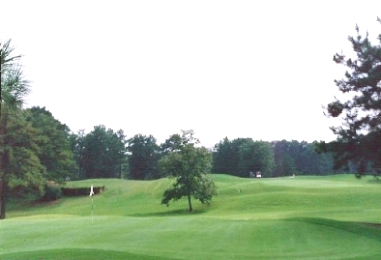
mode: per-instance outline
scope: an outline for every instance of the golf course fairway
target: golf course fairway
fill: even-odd
[[[310,176],[302,176],[278,178],[246,179],[220,174],[211,175],[217,186],[218,195],[214,197],[210,206],[202,205],[199,201],[193,200],[194,212],[187,212],[187,202],[185,198],[166,207],[160,204],[162,195],[165,189],[170,187],[172,181],[166,178],[152,181],[137,181],[113,179],[102,179],[68,182],[66,186],[75,187],[106,186],[105,192],[94,196],[66,197],[54,202],[46,203],[19,203],[11,201],[8,205],[7,218],[0,221],[0,259],[27,259],[31,260],[64,259],[238,259],[381,259],[381,187],[381,183],[371,177],[357,179],[352,175]]]

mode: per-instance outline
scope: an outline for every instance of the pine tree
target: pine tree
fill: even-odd
[[[357,173],[360,175],[364,174],[368,169],[372,169],[377,173],[381,173],[381,33],[378,37],[378,42],[375,44],[370,41],[368,33],[362,36],[358,26],[356,26],[357,35],[348,37],[356,57],[355,60],[342,54],[335,54],[333,60],[337,63],[346,66],[348,69],[343,79],[335,80],[336,85],[342,93],[347,94],[351,98],[343,101],[337,99],[327,105],[326,109],[328,116],[337,117],[341,116],[344,122],[342,126],[331,128],[337,136],[337,140],[325,146],[321,144],[321,149],[332,151],[335,159],[335,168],[354,166]],[[380,17],[376,20],[381,23]]]

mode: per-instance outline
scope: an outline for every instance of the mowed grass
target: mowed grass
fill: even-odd
[[[192,214],[187,211],[187,203],[184,199],[167,207],[160,204],[162,192],[172,184],[167,178],[153,181],[134,181],[110,179],[80,181],[67,183],[69,187],[98,186],[106,185],[106,191],[102,194],[91,197],[64,198],[54,203],[42,204],[9,204],[8,219],[0,221],[0,259],[214,259],[381,259],[381,229],[378,225],[381,221],[381,184],[370,177],[358,180],[352,175],[338,175],[323,177],[308,177],[261,179],[245,179],[224,175],[212,175],[219,191],[209,207],[193,200],[195,210]]]

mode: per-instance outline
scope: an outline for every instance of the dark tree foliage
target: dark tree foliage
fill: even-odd
[[[38,153],[37,154],[41,162],[46,168],[46,173],[45,178],[57,182],[64,182],[66,177],[75,178],[75,172],[77,171],[72,148],[70,141],[70,129],[53,117],[52,113],[44,108],[37,107],[33,107],[25,111],[28,113],[28,120],[36,130],[36,142],[39,148]]]
[[[122,179],[123,175],[126,170],[128,163],[126,153],[127,153],[127,149],[126,144],[127,144],[126,135],[125,135],[123,130],[121,129],[116,132],[117,139],[114,138],[116,148],[118,152],[118,162],[119,174],[119,178]]]
[[[169,137],[171,138],[166,139],[166,141],[162,144],[160,146],[160,150],[163,155],[165,155],[171,152],[178,151],[182,148],[184,140],[182,138],[179,134],[174,134]]]
[[[84,130],[79,130],[76,135],[73,132],[70,136],[70,140],[72,149],[77,166],[77,174],[76,174],[78,179],[85,179],[85,134]]]
[[[302,175],[325,175],[333,173],[333,162],[331,153],[323,154],[319,154],[315,149],[314,143],[308,143],[304,141],[300,142],[294,140],[290,142],[286,141],[281,141],[287,148],[285,156],[291,159],[293,163],[293,169],[295,174]],[[288,175],[292,172],[288,171],[283,175]]]
[[[379,174],[381,173],[381,68],[381,34],[379,35],[377,44],[373,44],[368,37],[368,32],[364,36],[360,34],[359,26],[356,26],[356,36],[349,36],[348,39],[351,44],[356,58],[347,57],[343,54],[335,54],[333,60],[338,64],[344,65],[348,69],[345,74],[343,79],[335,80],[336,85],[341,92],[350,97],[346,100],[335,100],[327,105],[326,110],[328,116],[337,117],[341,116],[343,123],[341,127],[330,127],[337,136],[337,140],[328,144],[320,143],[320,150],[333,152],[335,162],[335,168],[346,167],[348,170],[352,165],[360,176],[370,169]]]
[[[277,141],[272,143],[274,151],[274,155],[275,167],[273,174],[274,177],[285,176],[289,176],[296,173],[296,169],[295,160],[291,154],[291,143],[285,140],[281,140],[283,141]]]
[[[231,141],[225,137],[220,143],[216,144],[213,154],[213,167],[212,171],[215,173],[224,173],[244,177],[249,177],[249,172],[261,171],[262,175],[266,177],[289,176],[294,174],[309,175],[324,175],[337,172],[333,170],[333,158],[331,153],[318,153],[315,148],[315,143],[281,140],[283,141],[274,141],[270,143],[261,141],[254,141],[249,138],[239,138]]]
[[[119,130],[116,134],[112,129],[106,129],[104,125],[94,126],[94,130],[85,136],[83,132],[79,132],[76,138],[76,142],[73,146],[75,150],[76,159],[78,163],[80,175],[86,178],[121,178],[121,165],[124,161],[126,151],[123,131]]]
[[[243,145],[248,142],[253,140],[249,138],[238,138],[231,141],[226,137],[219,143],[214,146],[213,161],[213,167],[212,171],[216,173],[222,173],[231,174],[237,176],[241,176],[243,171],[240,167],[240,151]],[[243,174],[249,174],[247,172]]]
[[[7,145],[4,139],[7,133],[7,125],[11,117],[18,113],[20,111],[25,96],[30,92],[30,86],[28,81],[24,77],[22,67],[20,62],[21,55],[14,55],[14,49],[11,44],[11,39],[4,42],[0,41],[0,74],[1,76],[0,85],[0,162],[0,219],[5,219],[6,203],[8,195],[7,192],[9,188],[8,185],[8,178],[6,169],[10,156],[6,149]]]
[[[260,171],[262,174],[262,176],[268,177],[272,176],[272,172],[274,168],[274,155],[272,146],[268,142],[262,141],[255,141],[251,140],[245,143],[244,143],[239,151],[239,155],[240,159],[239,163],[240,177],[250,177],[249,172],[256,172]]]
[[[29,199],[39,198],[43,193],[46,173],[46,168],[39,159],[38,155],[41,148],[38,146],[37,141],[38,133],[26,119],[24,110],[19,112],[17,117],[9,117],[4,137],[3,172],[4,176],[3,181],[7,182],[7,190],[11,197],[23,197]],[[8,110],[8,108],[4,108],[4,112]]]
[[[129,178],[132,179],[144,180],[145,179],[155,179],[160,177],[158,172],[157,165],[159,158],[159,147],[156,142],[156,139],[152,135],[148,136],[138,134],[132,138],[127,141],[128,145],[128,150],[130,154],[128,159],[129,165]]]

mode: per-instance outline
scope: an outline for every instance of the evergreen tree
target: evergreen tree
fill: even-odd
[[[125,143],[124,136],[121,131],[119,135],[111,129],[106,129],[104,125],[94,126],[93,131],[88,134],[83,139],[78,139],[77,148],[79,159],[79,164],[85,178],[117,178],[121,176],[120,167],[121,163],[125,154]]]
[[[157,163],[159,159],[159,147],[156,142],[156,139],[152,135],[148,136],[138,134],[128,140],[128,150],[130,154],[128,159],[129,165],[129,178],[132,179],[144,180],[145,179],[152,179],[159,178],[159,175],[157,167]]]
[[[349,169],[349,164],[356,165],[356,170],[359,175],[364,174],[368,168],[372,169],[379,174],[381,173],[381,83],[381,34],[379,34],[377,44],[372,43],[368,36],[368,32],[364,36],[360,34],[359,26],[356,26],[357,35],[347,37],[352,46],[356,58],[353,59],[342,54],[335,54],[333,60],[337,63],[343,65],[348,69],[343,79],[335,80],[338,89],[349,97],[347,100],[335,100],[326,106],[327,116],[337,117],[341,116],[344,122],[342,126],[331,128],[337,136],[337,140],[327,145],[322,143],[320,148],[324,151],[332,151],[335,159],[335,168],[345,167]],[[378,17],[378,22],[381,22]]]
[[[6,169],[9,165],[10,154],[8,154],[9,150],[6,149],[7,145],[5,141],[5,137],[7,133],[8,123],[11,119],[9,118],[18,114],[22,105],[24,98],[30,91],[30,86],[28,81],[24,77],[21,64],[19,62],[22,55],[13,55],[14,49],[11,45],[11,41],[9,40],[0,43],[0,72],[1,76],[0,87],[0,120],[1,118],[0,127],[0,186],[1,184],[0,193],[0,220],[5,218],[8,184],[8,178],[7,174],[9,173]]]

